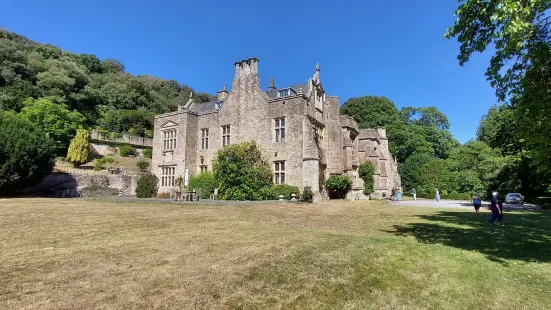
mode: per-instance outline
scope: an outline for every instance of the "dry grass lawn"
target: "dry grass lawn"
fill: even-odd
[[[478,215],[463,211],[392,206],[382,202],[332,202],[316,205],[199,206],[145,203],[116,203],[105,201],[72,199],[0,199],[0,308],[11,309],[341,309],[543,309],[551,307],[551,218],[547,213],[506,213],[507,227],[485,227],[486,214]]]

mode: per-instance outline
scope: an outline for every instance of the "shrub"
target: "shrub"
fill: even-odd
[[[305,186],[301,195],[300,200],[303,202],[313,203],[313,192],[310,186]]]
[[[120,156],[127,157],[131,156],[135,156],[136,152],[136,151],[132,146],[128,145],[123,145],[119,147],[119,152]]]
[[[341,199],[345,197],[347,192],[351,189],[352,182],[347,176],[341,175],[331,175],[326,182],[326,187],[329,193],[330,198]]]
[[[53,142],[38,128],[27,120],[20,117],[14,113],[0,111],[0,193],[5,194],[12,194],[19,190],[32,186],[38,183],[52,171],[55,161],[55,157],[54,153],[55,147]]]
[[[368,161],[366,161],[360,165],[358,170],[359,176],[364,182],[364,194],[369,195],[373,193],[374,181],[373,175],[374,173],[374,168],[372,163]]]
[[[151,174],[146,174],[141,176],[138,180],[136,190],[136,194],[138,198],[151,198],[156,196],[158,189],[158,179],[155,175]]]
[[[188,188],[191,190],[200,189],[201,194],[200,198],[205,199],[209,199],[212,194],[213,194],[216,187],[216,182],[213,172],[207,171],[190,177],[189,180],[189,184]]]
[[[285,184],[281,184],[279,185],[273,185],[269,187],[262,188],[260,191],[260,195],[262,200],[275,200],[279,199],[279,195],[283,195],[285,199],[290,199],[292,194],[294,193],[298,199],[300,192],[298,187]]]
[[[170,192],[162,192],[157,194],[157,198],[168,199],[170,199]]]
[[[272,185],[272,170],[267,161],[263,157],[261,151],[255,142],[251,141],[227,146],[223,149],[218,151],[216,157],[213,162],[213,171],[218,185],[220,198],[230,200],[258,200],[262,198],[260,193],[261,189]]]
[[[77,166],[87,162],[89,154],[90,145],[89,144],[90,137],[89,135],[89,131],[84,129],[78,129],[75,137],[71,141],[68,149],[67,156],[67,160]]]
[[[143,150],[143,155],[146,159],[147,158],[151,159],[152,157],[152,149],[148,148],[147,148]]]
[[[149,167],[149,163],[148,162],[144,160],[139,160],[141,161],[138,161],[136,165],[140,170],[140,171],[145,172],[148,167]]]
[[[111,157],[102,157],[104,158],[97,159],[94,161],[93,170],[98,171],[105,169],[105,165],[107,164],[111,164],[115,165],[119,163]]]

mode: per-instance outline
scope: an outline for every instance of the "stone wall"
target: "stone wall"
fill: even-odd
[[[97,142],[92,142],[90,143],[91,151],[92,156],[104,156],[115,155],[119,153],[119,147],[110,145],[109,144],[105,144],[100,141],[95,141]],[[144,148],[136,147],[135,148],[137,155],[137,157],[141,157],[145,156],[143,154]]]
[[[119,137],[115,138],[109,137],[105,137],[97,130],[93,129],[90,134],[91,141],[92,140],[120,143],[121,144],[128,144],[136,146],[153,147],[153,139],[151,138],[142,137],[123,134]]]
[[[55,197],[60,197],[60,193],[70,193],[74,191],[80,191],[89,187],[107,188],[117,190],[121,195],[128,196],[136,195],[135,194],[136,187],[139,176],[119,175],[76,175],[64,173],[56,173],[54,172],[42,180],[42,182],[35,186],[24,190],[23,192],[28,195],[33,195]]]

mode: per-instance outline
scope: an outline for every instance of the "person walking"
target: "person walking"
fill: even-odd
[[[436,189],[435,201],[436,200],[438,202],[440,202],[440,193],[439,189]]]
[[[397,196],[397,200],[400,201],[401,201],[401,197],[402,193],[401,194],[401,189],[398,189]]]
[[[493,222],[497,219],[499,219],[501,226],[504,226],[503,208],[503,204],[499,198],[498,199],[498,195],[497,191],[492,193],[492,198],[490,204],[490,206],[492,214],[490,218],[488,224],[493,226]]]
[[[480,197],[476,192],[472,197],[472,201],[475,211],[475,213],[479,214],[479,210],[481,206],[481,201]]]
[[[415,188],[412,188],[411,193],[413,197],[413,200],[416,201],[416,192]]]

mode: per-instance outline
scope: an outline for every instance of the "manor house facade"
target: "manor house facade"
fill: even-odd
[[[152,172],[160,179],[159,192],[166,192],[175,187],[175,180],[178,176],[193,175],[212,169],[212,163],[217,151],[229,144],[255,140],[273,167],[274,183],[294,185],[301,190],[310,185],[318,202],[326,196],[322,183],[332,174],[347,174],[353,181],[353,188],[349,195],[350,199],[362,199],[363,181],[358,176],[358,165],[366,161],[371,161],[375,167],[373,197],[390,197],[392,189],[402,187],[396,164],[389,151],[385,129],[359,129],[357,123],[349,117],[340,115],[339,97],[327,95],[321,83],[319,65],[316,66],[314,75],[303,84],[286,87],[276,87],[272,77],[267,91],[261,90],[258,72],[258,59],[250,58],[235,63],[235,74],[230,93],[224,87],[218,94],[217,100],[205,103],[195,103],[192,98],[177,111],[155,116],[154,127]]]

